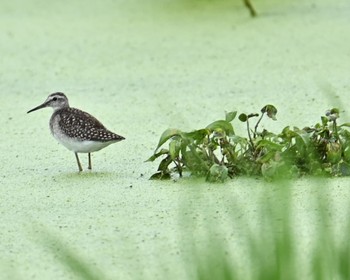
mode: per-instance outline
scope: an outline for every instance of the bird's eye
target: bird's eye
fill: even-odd
[[[57,97],[55,97],[54,96],[53,101],[57,101]]]

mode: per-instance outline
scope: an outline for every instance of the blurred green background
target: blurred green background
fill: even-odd
[[[97,278],[101,278],[99,271],[108,279],[198,279],[196,251],[208,247],[208,240],[216,239],[236,261],[238,274],[250,275],[249,254],[242,236],[248,235],[248,228],[264,223],[260,216],[261,196],[269,199],[273,205],[282,201],[276,194],[278,187],[254,179],[240,178],[221,185],[206,184],[201,180],[187,179],[177,182],[152,182],[147,180],[158,164],[143,163],[152,153],[160,135],[166,128],[175,127],[186,131],[202,127],[223,116],[225,110],[256,111],[267,103],[274,104],[279,109],[278,121],[262,123],[267,128],[275,131],[287,125],[305,126],[316,122],[326,109],[339,106],[344,122],[349,120],[348,108],[350,61],[349,44],[350,4],[348,0],[290,1],[252,1],[260,16],[252,19],[241,0],[150,0],[70,1],[16,0],[0,2],[0,101],[1,105],[0,180],[1,214],[0,273],[7,279],[74,279],[91,269]],[[48,123],[51,112],[48,108],[26,116],[28,110],[42,103],[49,94],[57,91],[66,93],[72,106],[88,111],[99,119],[111,130],[126,137],[126,141],[111,146],[93,155],[94,171],[78,174],[73,153],[56,143],[49,132]],[[323,186],[322,192],[330,220],[325,225],[340,234],[345,232],[349,194],[347,178],[314,183],[306,178],[289,185],[292,190],[286,201],[292,201],[294,217],[299,223],[290,222],[302,256],[297,262],[302,268],[299,276],[311,276],[308,261],[314,238],[313,224],[324,220],[323,211],[308,202]],[[237,231],[237,225],[246,230],[247,235]],[[86,167],[87,159],[81,155],[82,164]],[[76,259],[87,265],[78,266]]]

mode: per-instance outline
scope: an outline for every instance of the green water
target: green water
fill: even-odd
[[[107,1],[69,1],[51,2],[38,0],[18,1],[0,3],[0,100],[1,104],[0,181],[1,215],[0,272],[9,279],[76,279],[73,273],[59,261],[60,252],[44,237],[49,232],[88,263],[92,270],[99,270],[109,279],[164,279],[164,275],[171,279],[191,279],[195,272],[184,268],[192,261],[191,248],[194,243],[205,245],[207,224],[219,225],[220,238],[240,253],[242,249],[240,236],[232,227],[232,216],[228,209],[234,199],[242,208],[234,217],[252,225],[261,223],[257,214],[260,194],[274,198],[274,187],[255,179],[237,179],[221,185],[204,184],[202,180],[186,180],[175,182],[154,182],[147,180],[158,165],[143,162],[151,155],[160,135],[166,128],[175,127],[186,131],[202,127],[223,116],[225,110],[256,111],[269,102],[279,109],[278,122],[265,121],[261,126],[274,130],[290,124],[300,126],[315,123],[326,109],[339,105],[345,121],[349,121],[348,107],[350,59],[348,47],[350,40],[348,12],[350,8],[348,1],[323,0],[313,4],[302,1],[255,1],[260,17],[252,19],[240,1],[129,0]],[[74,154],[58,144],[50,134],[48,126],[51,108],[26,115],[28,110],[42,103],[49,94],[56,91],[66,92],[72,106],[89,112],[98,118],[111,130],[126,137],[124,141],[93,154],[93,171],[78,174]],[[327,185],[327,199],[331,205],[332,227],[339,230],[346,219],[346,211],[349,199],[348,180],[344,178],[325,181],[316,185],[307,180],[299,180],[293,184],[295,214],[301,222],[296,225],[300,242],[306,249],[312,239],[311,214],[318,210],[308,202],[320,185]],[[80,155],[83,168],[87,166],[87,156]],[[247,269],[243,258],[240,267],[243,271]]]

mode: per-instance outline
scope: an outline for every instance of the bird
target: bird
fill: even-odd
[[[69,150],[74,152],[77,161],[79,172],[83,171],[79,158],[78,153],[88,153],[88,169],[92,170],[91,153],[101,150],[109,145],[125,139],[124,137],[110,131],[97,119],[88,113],[76,108],[70,107],[67,96],[61,92],[55,92],[48,96],[44,103],[28,111],[27,114],[43,108],[50,107],[54,109],[49,124],[51,132],[55,139]]]

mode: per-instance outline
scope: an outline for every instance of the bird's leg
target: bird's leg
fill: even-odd
[[[92,169],[91,158],[91,153],[88,153],[88,163],[89,161],[88,169],[91,170]]]
[[[75,154],[78,166],[79,170],[79,172],[82,172],[83,170],[81,164],[79,160],[78,154],[75,152]]]

